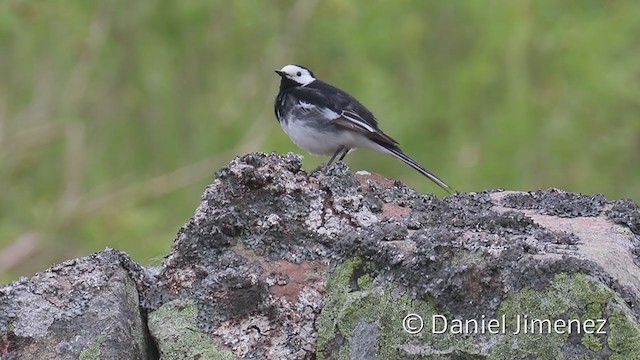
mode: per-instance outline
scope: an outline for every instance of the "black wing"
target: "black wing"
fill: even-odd
[[[390,145],[398,145],[397,141],[382,132],[378,127],[377,121],[372,113],[356,99],[344,91],[320,80],[316,80],[307,85],[294,88],[292,92],[299,101],[327,108],[339,115],[334,121],[336,125],[360,132],[369,137],[380,142]]]

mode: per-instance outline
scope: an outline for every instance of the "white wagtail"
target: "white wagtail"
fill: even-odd
[[[376,119],[370,111],[351,95],[333,86],[315,78],[314,74],[307,68],[299,65],[286,65],[282,69],[274,71],[281,77],[280,88],[275,101],[275,114],[282,127],[296,145],[313,154],[332,156],[327,165],[330,165],[339,154],[341,162],[349,151],[355,148],[369,148],[398,158],[451,194],[452,188],[439,178],[402,152],[397,142],[378,128]]]

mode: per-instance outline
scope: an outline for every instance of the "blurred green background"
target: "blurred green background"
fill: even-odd
[[[488,188],[531,190],[553,187],[584,193],[602,193],[609,198],[640,199],[640,5],[638,1],[345,1],[234,1],[190,0],[170,1],[2,0],[0,8],[0,283],[39,271],[57,262],[110,247],[124,250],[145,265],[157,264],[168,250],[179,227],[190,218],[214,172],[235,157],[252,151],[303,152],[293,145],[275,120],[272,106],[279,80],[272,70],[289,63],[305,64],[319,77],[354,94],[377,115],[384,130],[399,141],[406,152],[460,191],[478,191]],[[364,169],[402,180],[422,192],[443,194],[440,189],[397,160],[362,149],[346,158],[353,171]],[[310,170],[328,159],[305,156],[305,168]]]

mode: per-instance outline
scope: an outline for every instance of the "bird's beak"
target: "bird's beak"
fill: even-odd
[[[274,70],[276,74],[277,74],[281,77],[284,78],[286,75],[286,73],[279,70]]]

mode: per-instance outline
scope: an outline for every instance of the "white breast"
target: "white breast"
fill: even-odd
[[[296,145],[314,155],[322,155],[331,156],[340,148],[375,147],[374,143],[361,134],[351,131],[343,131],[335,132],[305,125],[307,122],[294,119],[281,123],[285,131]]]
[[[316,106],[299,100],[295,105],[291,106],[286,113],[278,113],[282,127],[296,145],[305,150],[313,154],[331,156],[340,148],[374,147],[377,145],[360,133],[351,130],[338,128],[332,124],[332,121],[342,116],[331,109]]]

